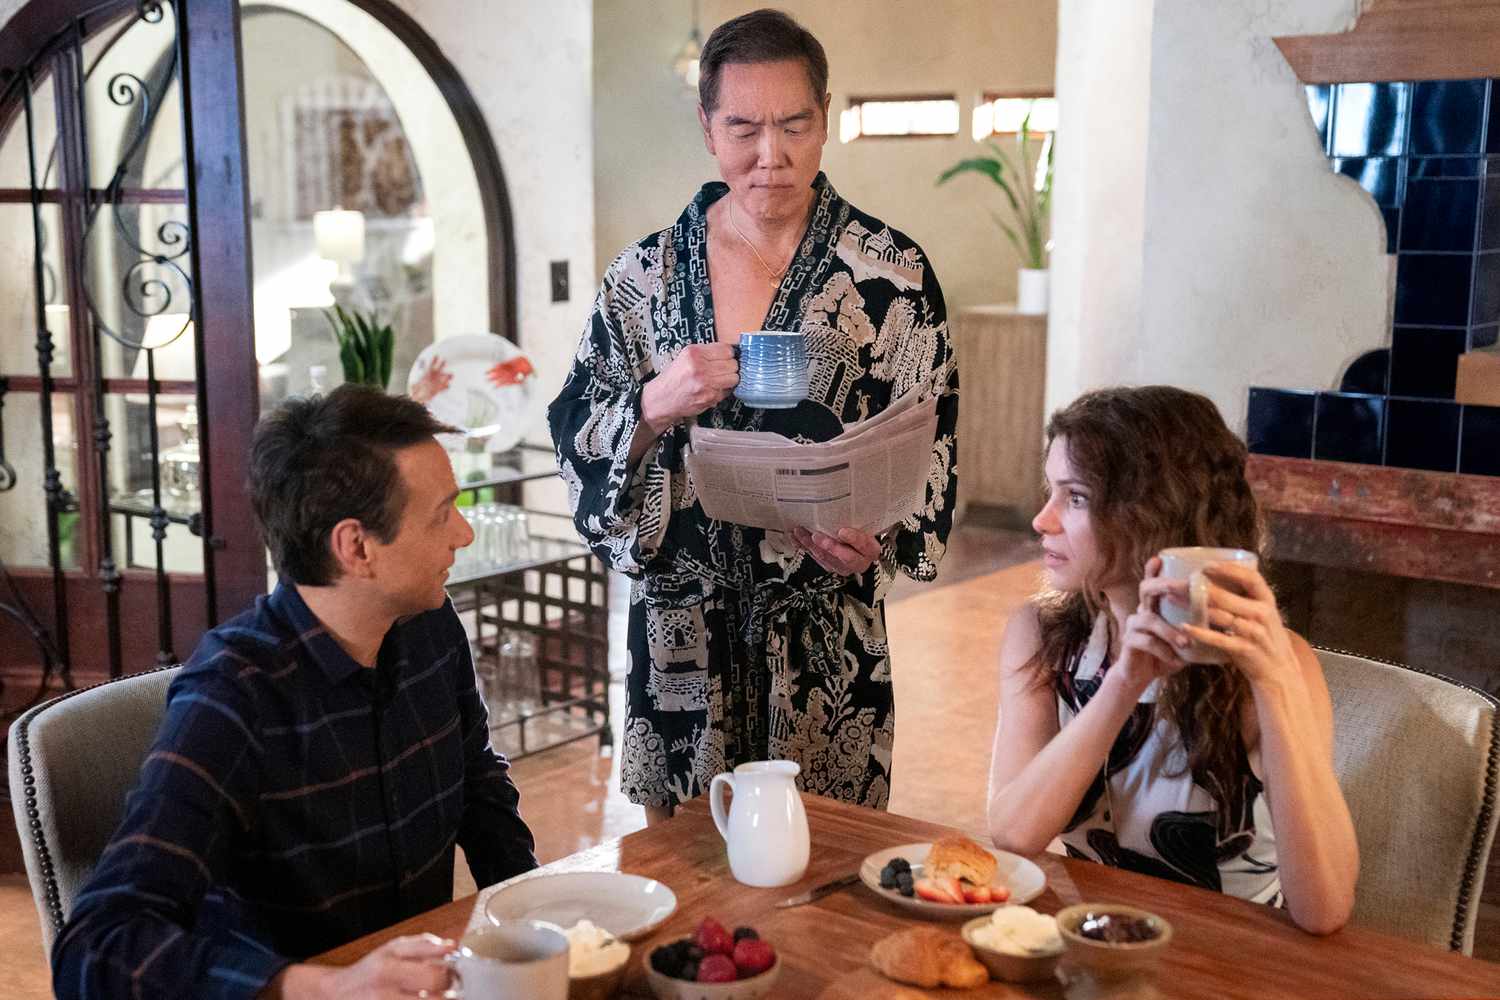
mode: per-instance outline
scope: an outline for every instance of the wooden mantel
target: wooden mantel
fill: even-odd
[[[1306,84],[1479,78],[1500,75],[1500,0],[1368,0],[1353,29],[1344,33],[1310,36],[1283,36],[1274,40],[1300,80]]]
[[[1267,517],[1270,534],[1268,555],[1274,559],[1500,589],[1500,477],[1474,476],[1332,462],[1251,455],[1247,475]]]

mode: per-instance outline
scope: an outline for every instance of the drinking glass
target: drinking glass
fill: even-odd
[[[506,628],[500,634],[498,682],[499,695],[497,701],[516,714],[529,714],[537,709],[541,702],[541,682],[536,640],[534,636],[520,629]]]

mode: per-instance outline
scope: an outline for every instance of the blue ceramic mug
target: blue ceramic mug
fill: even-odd
[[[793,408],[807,396],[809,359],[805,340],[800,332],[770,331],[751,331],[741,335],[736,351],[739,362],[739,383],[735,390],[735,396],[747,405],[770,409]]]

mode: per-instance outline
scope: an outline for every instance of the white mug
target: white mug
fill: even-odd
[[[451,1000],[566,1000],[569,990],[569,943],[562,930],[554,924],[531,920],[507,920],[496,925],[477,928],[463,937],[458,948],[447,956],[460,984],[440,995]]]
[[[1173,627],[1189,624],[1202,628],[1209,627],[1207,602],[1209,582],[1202,571],[1207,566],[1214,563],[1236,563],[1252,569],[1258,568],[1258,557],[1252,552],[1238,548],[1182,547],[1163,550],[1160,554],[1162,561],[1161,577],[1187,581],[1189,585],[1189,604],[1185,606],[1169,596],[1160,601],[1159,615]],[[1193,641],[1181,654],[1186,662],[1199,664],[1222,663],[1227,659],[1226,654]]]
[[[801,769],[794,761],[774,760],[740,764],[732,774],[722,773],[713,777],[709,792],[709,803],[716,827],[727,844],[731,871],[737,881],[755,887],[778,887],[795,883],[803,877],[809,863],[810,841],[805,809],[794,780]],[[724,789],[733,790],[733,802],[726,814],[723,798]]]

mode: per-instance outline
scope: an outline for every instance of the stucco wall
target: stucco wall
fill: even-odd
[[[467,0],[397,0],[439,44],[475,96],[495,142],[505,174],[515,232],[519,341],[537,367],[538,383],[529,440],[550,444],[543,412],[564,379],[592,299],[591,274],[595,258],[592,44],[593,24],[591,0],[488,0],[480,5]],[[566,495],[559,482],[527,486],[524,502],[537,508],[566,510]],[[550,302],[549,261],[567,261],[573,285],[569,302]]]
[[[932,258],[950,305],[1014,300],[1016,255],[984,209],[1000,206],[1000,192],[981,178],[965,176],[940,189],[933,186],[940,171],[977,149],[970,136],[970,115],[978,94],[991,89],[1046,89],[1052,87],[1057,5],[1049,0],[934,0],[869,3],[864,0],[789,0],[774,5],[793,15],[821,40],[830,61],[831,133],[822,166],[842,195],[916,239]],[[634,0],[597,0],[594,6],[597,267],[600,271],[624,245],[671,223],[703,182],[718,178],[717,167],[704,148],[695,113],[696,97],[671,72],[670,63],[691,29],[690,0],[639,3]],[[952,138],[879,139],[839,143],[836,118],[850,94],[865,96],[955,92],[963,109],[960,135]],[[741,0],[702,0],[699,20],[704,39],[718,23],[763,4]]]
[[[1064,141],[1059,149],[1047,408],[1062,405],[1089,387],[1114,383],[1168,382],[1203,391],[1216,401],[1233,428],[1242,429],[1248,385],[1333,387],[1349,359],[1388,340],[1390,281],[1382,221],[1372,201],[1350,181],[1330,173],[1307,112],[1303,89],[1271,40],[1275,35],[1335,32],[1352,26],[1358,0],[1268,0],[1255,4],[1205,4],[1184,0],[1122,5],[1109,0],[1060,0],[1058,73]],[[1126,152],[1111,159],[1100,155],[1102,145]],[[1134,132],[1135,145],[1119,144]]]

